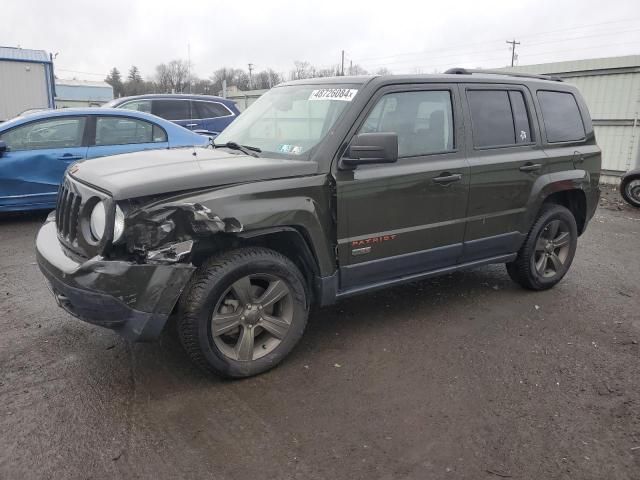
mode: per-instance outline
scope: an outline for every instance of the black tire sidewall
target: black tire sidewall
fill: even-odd
[[[258,258],[253,257],[231,265],[221,271],[210,280],[207,294],[196,300],[197,304],[189,306],[198,310],[198,339],[201,350],[207,362],[219,374],[230,377],[243,377],[250,376],[267,371],[279,363],[295,346],[304,332],[309,308],[303,278],[293,263],[287,261],[274,252],[275,255],[263,254]],[[287,334],[280,344],[270,353],[256,360],[242,362],[231,359],[222,353],[215,344],[210,329],[210,318],[221,297],[236,280],[251,274],[267,274],[276,276],[286,283],[293,297],[293,318]]]
[[[634,181],[640,180],[640,176],[635,176],[626,179],[621,183],[620,187],[620,191],[621,195],[626,202],[632,206],[637,207],[635,208],[640,208],[640,201],[628,195],[626,190],[629,184]]]
[[[538,219],[527,240],[526,251],[527,251],[528,271],[531,283],[538,289],[545,289],[550,288],[557,284],[566,274],[570,268],[576,253],[578,235],[576,222],[572,213],[566,208],[560,205],[556,205],[545,210]],[[559,275],[549,278],[542,277],[537,271],[535,267],[535,246],[540,235],[546,226],[552,221],[557,219],[564,222],[569,226],[571,238],[569,252],[564,264],[564,271]]]

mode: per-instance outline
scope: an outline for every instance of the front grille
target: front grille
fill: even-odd
[[[56,209],[56,224],[59,237],[67,243],[72,245],[76,241],[78,233],[78,222],[80,209],[82,202],[82,198],[78,193],[74,192],[69,182],[65,181],[59,190]]]
[[[109,195],[78,181],[67,175],[59,189],[56,208],[55,218],[58,237],[62,245],[71,253],[84,258],[90,258],[103,252],[107,238],[102,242],[95,242],[90,239],[85,238],[88,230],[88,217],[94,205],[102,200],[110,200]]]

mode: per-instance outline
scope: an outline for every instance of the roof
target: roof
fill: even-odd
[[[0,46],[0,60],[23,61],[39,63],[51,63],[48,53],[43,50],[35,50],[12,47],[4,47]]]
[[[541,64],[526,65],[513,67],[506,67],[500,70],[507,72],[511,71],[515,72],[528,73],[560,74],[565,73],[580,72],[596,70],[606,70],[636,68],[640,68],[640,55],[627,55],[629,56],[610,57],[557,62]]]
[[[499,83],[514,83],[518,84],[529,83],[541,83],[547,85],[552,82],[557,88],[561,87],[554,81],[540,78],[518,77],[510,75],[507,71],[503,74],[486,72],[488,73],[458,74],[417,74],[395,75],[374,75],[352,76],[326,77],[305,79],[286,82],[279,85],[273,88],[294,85],[326,85],[341,84],[364,85],[371,82],[377,84],[398,84],[421,83]]]
[[[172,98],[189,99],[198,100],[221,101],[223,102],[228,100],[222,97],[210,95],[189,94],[179,93],[174,94],[146,94],[134,96],[125,97],[121,97],[117,99],[117,103],[119,104],[125,101],[136,99],[163,99]]]
[[[172,129],[176,127],[180,129],[184,128],[172,122],[148,113],[139,111],[113,108],[97,107],[76,107],[72,108],[48,109],[42,110],[16,117],[0,124],[0,132],[16,124],[25,123],[30,121],[56,117],[75,115],[93,115],[127,117],[143,119],[157,123],[166,129]]]

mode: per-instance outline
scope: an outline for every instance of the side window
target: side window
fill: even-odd
[[[84,132],[85,117],[64,117],[38,121],[17,127],[1,135],[0,140],[5,141],[9,149],[13,151],[60,148],[69,148],[82,146],[82,140]]]
[[[480,148],[510,146],[520,144],[530,144],[533,140],[530,123],[525,101],[522,92],[513,90],[468,90],[467,95],[472,122],[473,138],[474,146]]]
[[[160,99],[152,101],[152,113],[162,118],[169,120],[187,120],[191,118],[190,109],[190,102],[187,100],[177,100]]]
[[[144,143],[165,142],[167,141],[166,133],[160,128],[148,122],[136,119],[117,117],[98,117],[96,121],[96,133],[95,146],[112,145],[119,145]]]
[[[151,113],[151,100],[137,100],[125,103],[116,108],[123,108],[125,109],[139,111],[147,113]]]
[[[537,95],[540,105],[547,137],[549,143],[581,140],[585,138],[585,130],[581,115],[576,101],[573,95],[567,92],[543,91],[538,91]]]
[[[227,109],[221,104],[216,102],[198,101],[193,101],[192,104],[193,119],[205,119],[222,117],[231,115],[231,112]]]
[[[531,143],[534,139],[531,130],[529,118],[524,98],[522,92],[518,91],[509,91],[509,95],[513,116],[516,137],[515,139],[516,143],[525,143],[523,144]]]
[[[399,157],[410,157],[452,151],[454,146],[452,102],[450,91],[425,91],[391,93],[383,96],[378,102],[368,116],[361,128],[359,133],[386,132],[395,132],[398,136]]]

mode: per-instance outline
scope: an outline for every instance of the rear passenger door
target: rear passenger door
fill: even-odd
[[[191,103],[189,99],[181,99],[156,99],[152,100],[152,114],[173,122],[186,128],[191,129],[196,123],[192,120]]]
[[[340,289],[353,290],[361,286],[386,282],[455,265],[462,251],[469,176],[463,149],[458,143],[462,137],[461,111],[457,88],[451,84],[407,85],[381,89],[370,102],[351,133],[392,132],[398,135],[399,160],[395,164],[361,165],[354,170],[339,170],[336,174],[338,206],[338,249],[340,268]]]
[[[541,147],[540,137],[529,90],[522,85],[469,84],[460,86],[465,101],[466,111],[466,143],[470,174],[469,200],[462,263],[509,254],[517,250],[528,228],[526,209],[535,181],[546,171],[545,155]]]
[[[169,144],[166,132],[160,126],[144,120],[129,117],[109,116],[93,116],[91,126],[93,130],[92,141],[88,149],[87,158],[91,158],[146,150],[168,148]]]

